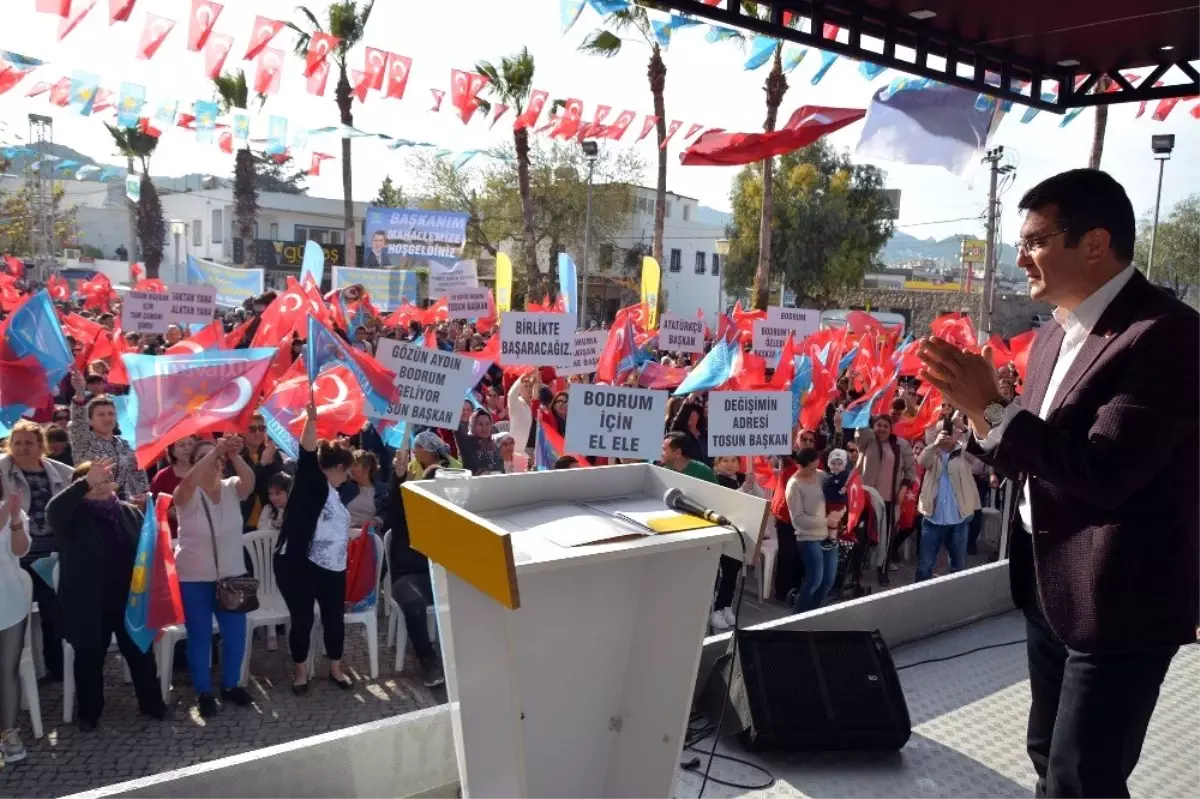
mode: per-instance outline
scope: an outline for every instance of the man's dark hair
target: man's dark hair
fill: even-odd
[[[680,431],[673,431],[665,435],[665,442],[669,448],[673,451],[687,455],[686,447],[687,435]]]
[[[557,459],[553,465],[553,469],[555,470],[571,468],[579,465],[578,459],[571,455],[563,455]]]
[[[800,467],[806,467],[819,460],[820,455],[816,449],[811,447],[806,447],[798,450],[795,454],[795,460]]]
[[[387,238],[385,230],[377,230],[373,232],[372,237],[373,238],[376,236],[380,236]]]
[[[1025,193],[1017,207],[1023,211],[1039,211],[1053,204],[1057,209],[1060,229],[1066,229],[1065,240],[1067,247],[1076,247],[1084,234],[1094,229],[1103,229],[1109,233],[1113,252],[1121,263],[1128,264],[1133,260],[1136,223],[1132,205],[1123,187],[1107,173],[1093,169],[1076,169],[1060,173],[1043,181]]]

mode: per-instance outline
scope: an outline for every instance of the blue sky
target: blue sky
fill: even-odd
[[[601,21],[589,8],[566,36],[561,33],[557,0],[444,0],[439,3],[378,0],[365,43],[413,58],[412,74],[404,101],[386,100],[377,92],[355,108],[355,126],[459,150],[493,147],[511,136],[511,115],[491,130],[482,118],[466,126],[452,113],[430,114],[431,88],[449,89],[451,68],[471,69],[478,59],[493,60],[527,45],[538,63],[536,85],[554,96],[584,99],[587,118],[598,103],[640,112],[626,141],[632,143],[651,104],[645,73],[649,49],[635,39],[613,60],[600,59],[577,52],[578,45]],[[8,125],[8,141],[25,132],[25,113],[52,113],[58,141],[99,158],[112,157],[111,140],[100,122],[22,95],[33,80],[54,80],[78,69],[98,74],[106,88],[117,89],[122,81],[146,85],[149,100],[172,96],[183,103],[212,98],[200,54],[185,50],[191,0],[138,0],[130,22],[109,27],[106,0],[102,0],[62,43],[56,41],[57,19],[34,12],[34,0],[7,0],[5,33],[0,46],[52,62],[0,99],[0,116]],[[667,53],[667,118],[742,131],[760,130],[764,113],[761,87],[767,71],[744,72],[745,53],[734,43],[707,44],[701,26],[677,32]],[[1188,114],[1190,102],[1180,104],[1166,123],[1134,118],[1136,104],[1115,106],[1110,113],[1103,167],[1125,185],[1139,214],[1153,207],[1157,170],[1148,145],[1152,133],[1176,133],[1176,149],[1163,181],[1164,209],[1194,190],[1200,170],[1200,122]],[[888,186],[902,190],[901,230],[923,237],[982,232],[982,224],[971,220],[985,208],[987,179],[982,171],[966,180],[938,168],[872,162],[886,170]],[[1019,111],[1000,126],[993,143],[1005,145],[1018,167],[1015,183],[1003,199],[1010,210],[1024,190],[1057,171],[1087,165],[1094,111],[1088,110],[1063,129],[1057,116],[1043,112],[1028,126],[1018,123]],[[889,70],[872,84],[861,77],[853,64],[840,60],[817,87],[810,85],[818,60],[812,52],[792,74],[780,117],[802,104],[865,107],[875,87],[897,75]],[[268,102],[251,135],[265,138],[268,114],[287,116],[292,129],[336,124],[331,82],[325,99],[306,94],[301,59],[292,57],[283,77],[281,93]],[[153,165],[156,174],[231,173],[233,158],[177,129],[164,137]],[[296,20],[296,0],[228,0],[216,28],[236,38],[225,70],[245,67],[252,80],[255,64],[241,61],[255,15]],[[726,211],[734,168],[678,166],[678,146],[671,148],[668,189]],[[387,172],[403,184],[409,159],[375,139],[354,142],[355,197],[369,200]],[[136,59],[135,53],[147,10],[179,22],[152,61]],[[340,197],[340,166],[331,160],[309,185],[313,195]],[[861,131],[861,122],[831,136],[834,145],[853,148]],[[1003,237],[1013,240],[1021,222],[1014,211],[1003,216]],[[338,139],[314,141],[311,148],[338,154]],[[648,163],[654,160],[653,134],[638,146]],[[295,35],[285,29],[274,42],[289,51]],[[652,171],[641,182],[652,186]]]

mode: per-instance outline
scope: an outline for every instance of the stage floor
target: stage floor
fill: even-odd
[[[1031,797],[1036,777],[1024,748],[1025,729],[1030,698],[1024,644],[987,650],[947,661],[925,664],[899,671],[913,726],[913,736],[901,752],[888,754],[822,753],[758,756],[747,754],[735,743],[717,750],[767,766],[776,779],[771,789],[748,791],[708,782],[705,797]],[[1187,646],[1176,656],[1165,682],[1130,789],[1133,796],[1200,796],[1200,646]],[[982,646],[1024,639],[1024,618],[1016,611],[892,650],[897,667]],[[760,773],[718,758],[712,765],[711,778],[749,785],[764,779]],[[675,797],[696,797],[702,777],[681,770],[675,786]],[[712,742],[710,738],[699,745],[702,771]]]

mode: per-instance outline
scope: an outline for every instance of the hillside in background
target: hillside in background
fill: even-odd
[[[194,173],[178,177],[153,176],[154,183],[162,190],[177,192],[232,185],[232,180]],[[105,163],[62,144],[53,143],[46,146],[46,150],[49,155],[57,157],[56,164],[72,160],[80,166],[94,165],[102,168],[111,167],[121,170],[120,177],[112,180],[123,180],[126,167],[119,156],[114,156]],[[6,172],[11,175],[23,175],[28,167],[36,161],[38,156],[19,155],[13,159]],[[64,173],[60,172],[55,175],[62,180]],[[95,175],[86,179],[95,181]],[[11,146],[24,146],[19,144]]]
[[[893,236],[885,246],[880,256],[883,262],[890,265],[917,259],[930,259],[941,263],[946,266],[957,266],[960,262],[962,234],[938,240],[933,238],[921,239],[897,229]],[[1014,266],[1016,261],[1016,252],[1014,246],[1002,243],[998,261],[1002,265]]]

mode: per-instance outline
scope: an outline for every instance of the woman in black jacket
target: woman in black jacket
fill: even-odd
[[[427,610],[433,599],[428,557],[410,547],[409,532],[401,495],[401,486],[407,477],[407,470],[403,451],[398,451],[395,457],[393,472],[389,484],[387,513],[384,527],[391,530],[389,557],[392,585],[392,596],[398,604],[403,615],[408,635],[421,670],[424,683],[427,687],[437,687],[445,682],[444,671],[440,660],[429,640]]]
[[[110,641],[114,634],[132,677],[141,714],[160,720],[167,716],[152,651],[143,652],[125,631],[124,617],[143,516],[135,506],[117,500],[112,459],[103,459],[77,466],[72,476],[72,484],[53,497],[46,506],[46,522],[56,536],[59,555],[58,593],[63,637],[74,649],[74,672],[78,704],[78,726],[86,732],[95,729],[104,705],[104,665]]]
[[[337,489],[345,482],[354,461],[352,451],[338,443],[317,440],[315,406],[310,402],[306,408],[307,418],[302,434],[293,487],[285,507],[274,558],[275,573],[279,588],[291,615],[290,650],[295,666],[293,690],[296,694],[307,694],[309,683],[307,665],[315,602],[320,612],[327,655],[330,661],[329,678],[341,688],[349,689],[354,683],[344,674],[341,661],[344,641],[344,609],[350,514],[340,500]]]

